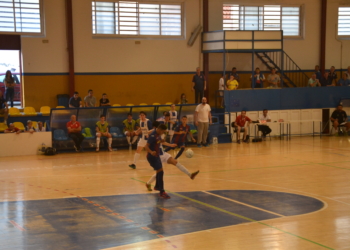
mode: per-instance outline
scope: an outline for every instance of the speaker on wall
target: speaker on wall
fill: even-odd
[[[202,26],[200,25],[198,25],[194,31],[192,33],[190,38],[189,39],[187,44],[189,45],[187,46],[192,46],[194,43],[196,39],[200,33],[202,29]]]

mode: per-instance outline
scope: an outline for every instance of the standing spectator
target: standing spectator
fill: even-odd
[[[337,85],[338,86],[348,86],[350,85],[350,81],[347,77],[347,73],[345,71],[342,75],[342,78],[338,80]]]
[[[279,75],[276,74],[276,72],[275,68],[273,68],[271,69],[271,73],[268,77],[267,80],[270,85],[271,88],[277,88],[278,86],[279,83],[280,85],[280,80],[281,80],[279,76]]]
[[[336,134],[339,125],[343,125],[346,127],[346,131],[349,131],[350,127],[350,122],[347,121],[347,115],[345,111],[343,110],[343,106],[340,104],[339,104],[336,109],[337,110],[334,110],[330,118],[333,123],[333,127],[335,128],[335,132]]]
[[[243,142],[249,143],[249,139],[247,139],[247,135],[249,127],[250,122],[251,124],[251,120],[250,118],[246,116],[246,111],[242,110],[244,111],[241,111],[241,115],[237,116],[235,123],[235,127],[237,127],[237,143],[240,144],[240,133],[243,132],[244,132],[243,138]]]
[[[33,123],[30,119],[29,121],[28,119],[27,124],[25,128],[25,132],[28,132],[32,134],[37,131],[35,129],[33,126]]]
[[[197,127],[198,131],[197,146],[202,148],[202,144],[206,147],[208,146],[207,141],[208,132],[209,124],[212,124],[211,109],[209,103],[208,105],[206,97],[202,97],[202,103],[197,106],[195,110],[195,124]]]
[[[138,134],[137,136],[135,129],[136,129],[136,121],[132,118],[132,114],[130,113],[128,113],[127,117],[128,118],[123,121],[124,129],[124,133],[128,142],[129,146],[131,147],[132,144],[135,143],[138,138]],[[132,141],[131,139],[132,137]]]
[[[319,81],[316,77],[316,76],[315,72],[313,75],[312,73],[312,77],[309,79],[308,83],[308,87],[321,87],[321,83]]]
[[[80,123],[76,120],[76,115],[71,115],[71,119],[66,125],[68,132],[68,136],[73,140],[75,144],[74,147],[77,152],[81,150],[81,144],[84,139],[84,137],[81,133],[82,128],[81,127]]]
[[[230,76],[232,76],[232,74],[238,83],[239,83],[240,79],[240,77],[238,73],[237,74],[237,70],[236,67],[233,67],[229,75]]]
[[[103,136],[109,138],[107,139],[108,143],[108,149],[111,153],[112,149],[112,136],[109,132],[108,123],[104,120],[106,119],[105,115],[101,115],[100,118],[100,122],[99,120],[96,124],[96,152],[98,152],[99,151],[100,139]]]
[[[263,114],[259,116],[259,120],[261,124],[258,125],[258,130],[262,132],[262,139],[265,140],[266,140],[266,135],[271,133],[272,130],[271,129],[266,123],[267,122],[271,122],[271,119],[269,115],[268,116],[268,111],[269,110],[265,109],[263,110]]]
[[[199,103],[202,98],[203,98],[204,94],[204,90],[206,90],[206,79],[203,73],[202,74],[199,67],[196,68],[196,73],[193,77],[192,82],[192,91],[195,91],[195,102],[193,103]]]
[[[37,126],[37,128],[35,128],[36,132],[46,132],[46,128],[44,127],[42,122],[40,121],[38,121]]]
[[[180,104],[187,104],[188,102],[187,98],[186,100],[186,96],[183,92],[180,97],[179,105]]]
[[[74,93],[73,97],[70,98],[69,103],[69,107],[72,108],[78,108],[83,106],[82,101],[80,96],[79,98],[79,94],[78,92],[74,92]]]
[[[224,75],[222,75],[219,81],[219,99],[220,107],[223,108],[224,106],[224,90],[226,89],[224,81]]]
[[[330,81],[332,86],[336,86],[337,84],[337,73],[335,72],[335,68],[333,65],[330,69],[330,71],[328,77],[329,81]]]
[[[4,121],[5,125],[7,123],[8,115],[8,105],[6,100],[3,96],[3,94],[0,90],[0,114],[3,114],[4,116]]]
[[[108,100],[107,95],[108,94],[104,93],[103,92],[102,97],[99,102],[100,103],[100,107],[103,106],[111,106],[109,99]]]
[[[332,85],[332,81],[333,80],[329,79],[328,75],[329,77],[329,72],[325,72],[323,77],[322,77],[320,82],[322,87],[329,86],[334,86]]]
[[[321,78],[321,74],[319,65],[316,65],[315,68],[315,72],[314,72],[316,75],[316,80],[317,78],[320,82]]]
[[[230,90],[228,91],[238,89],[239,84],[237,80],[235,79],[234,75],[230,75],[230,79],[227,82],[227,90]]]
[[[254,74],[253,78],[251,77],[253,76],[249,77],[252,79],[253,79],[253,84],[254,88],[262,88],[264,87],[264,83],[265,79],[264,74],[260,72],[260,68],[258,66],[255,70],[255,74]]]
[[[12,108],[13,106],[13,102],[15,91],[14,92],[15,86],[15,81],[10,70],[7,70],[6,73],[5,77],[3,81],[6,89],[5,94],[7,103],[9,100]]]
[[[8,128],[4,130],[4,133],[14,133],[18,134],[21,133],[21,130],[16,127],[15,127],[13,123],[10,123]]]
[[[84,97],[85,108],[86,107],[95,107],[96,105],[96,99],[93,95],[93,90],[89,89],[91,90],[88,90],[88,95]]]

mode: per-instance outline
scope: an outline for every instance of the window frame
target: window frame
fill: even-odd
[[[349,35],[339,35],[339,12],[340,8],[345,8],[343,7],[350,8],[350,5],[339,5],[337,11],[338,9],[337,14],[338,18],[337,19],[337,38],[340,40],[350,40],[350,32],[349,30]]]
[[[92,5],[93,2],[110,2],[114,3],[122,1],[123,3],[123,0],[92,0],[91,3],[91,34],[93,38],[110,38],[121,39],[144,40],[157,40],[155,39],[162,40],[183,40],[186,38],[185,25],[185,2],[173,0],[171,1],[162,0],[164,1],[157,1],[129,0],[124,0],[126,2],[136,2],[139,4],[156,4],[160,6],[163,5],[179,5],[181,8],[181,35],[175,36],[177,35],[143,35],[139,34],[135,35],[119,34],[105,34],[93,33],[94,27],[93,28],[94,23]],[[140,32],[140,22],[138,22],[138,27]],[[160,29],[161,31],[161,22],[159,22]],[[116,27],[114,24],[114,28]],[[119,25],[118,28],[119,31]],[[118,15],[119,17],[119,12]]]
[[[279,11],[281,12],[280,17],[280,27],[282,27],[282,8],[285,7],[298,7],[299,9],[299,35],[293,36],[289,36],[283,35],[283,39],[286,40],[297,40],[304,39],[305,35],[305,15],[304,8],[305,10],[304,4],[299,5],[283,4],[250,4],[246,5],[240,4],[235,4],[231,2],[224,2],[222,6],[222,18],[224,15],[224,5],[233,5],[238,6],[239,10],[239,15],[238,19],[233,19],[235,20],[239,20],[238,26],[238,30],[242,30],[240,28],[244,26],[241,22],[244,20],[244,12],[242,15],[241,8],[242,7],[258,7],[259,9],[259,14],[260,12],[260,8],[262,8],[262,13],[264,13],[264,7],[267,6],[280,6],[281,10]],[[264,14],[258,16],[259,23],[258,24],[259,29],[257,30],[274,30],[272,29],[264,29],[265,22],[264,21]],[[233,29],[224,29],[224,19],[225,21],[224,17],[222,23],[223,30],[235,30]]]
[[[44,5],[44,0],[39,0],[40,21],[40,32],[30,32],[6,31],[0,31],[0,34],[13,35],[20,35],[23,37],[41,37],[45,36],[45,30]],[[15,12],[15,7],[13,7],[13,11]],[[15,19],[15,14],[14,17]]]

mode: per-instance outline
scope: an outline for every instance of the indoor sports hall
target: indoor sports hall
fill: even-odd
[[[350,58],[350,2],[338,0],[277,1],[167,0],[146,1],[90,0],[0,0],[0,150],[0,250],[25,249],[31,250],[164,249],[274,249],[279,250],[350,249]],[[158,157],[160,141],[151,151],[149,137],[158,136],[161,127],[149,128],[145,137],[143,115],[152,123],[157,120],[167,126],[165,139],[170,145],[178,135],[168,132],[181,126],[186,126],[186,136],[182,137],[186,145],[183,154],[179,145],[168,152],[183,168],[163,162],[165,197],[158,189],[159,179],[148,188],[147,184],[155,173],[148,155]],[[210,105],[208,136],[198,144],[201,132],[196,111],[201,105]],[[169,114],[175,123],[171,130],[167,123]],[[240,130],[240,121],[245,113],[248,118]],[[138,151],[144,137],[149,144]],[[207,99],[207,104],[201,98],[194,100],[202,93]],[[204,88],[198,89],[198,77]],[[183,167],[190,172],[184,175]]]

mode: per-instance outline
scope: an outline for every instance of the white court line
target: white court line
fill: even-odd
[[[284,217],[286,216],[270,211],[257,207],[244,203],[240,202],[236,200],[231,199],[223,196],[218,195],[205,191],[201,191],[201,192],[211,195],[218,197],[222,199],[223,199],[237,203],[248,207],[269,213],[275,215],[282,217]]]

